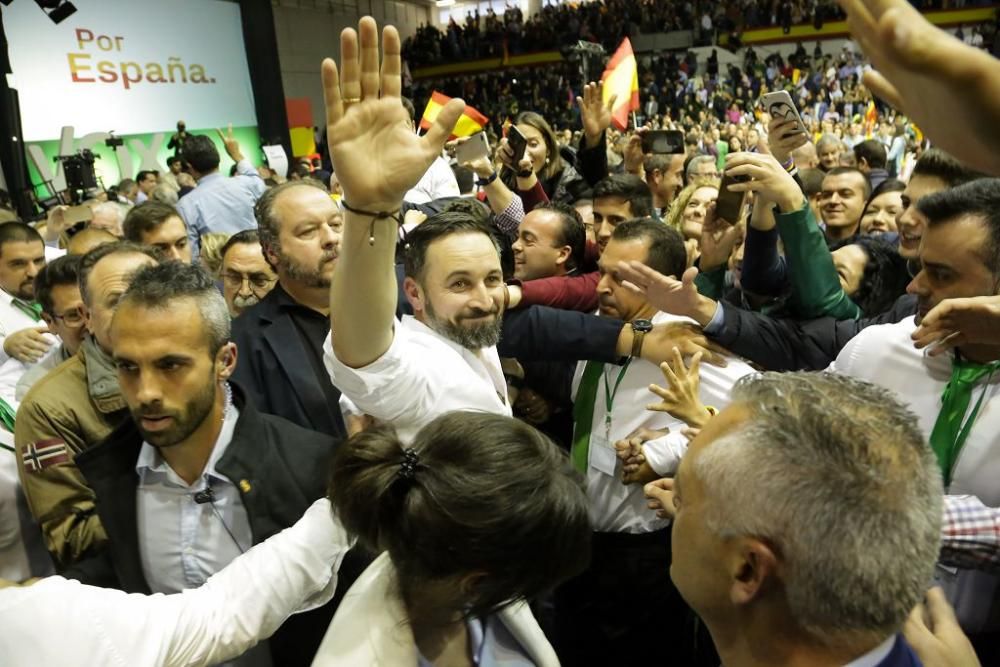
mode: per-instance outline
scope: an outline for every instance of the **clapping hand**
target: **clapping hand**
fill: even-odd
[[[382,62],[380,70],[377,24],[371,17],[363,17],[356,31],[347,27],[341,34],[341,69],[330,59],[323,60],[322,71],[329,152],[343,190],[344,201],[354,209],[377,212],[397,210],[406,192],[417,183],[441,151],[465,107],[463,100],[453,98],[441,110],[428,132],[422,137],[412,132],[410,119],[401,102],[401,45],[398,31],[390,25],[383,29]]]

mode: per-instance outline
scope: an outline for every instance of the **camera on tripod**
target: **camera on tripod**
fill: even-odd
[[[90,149],[82,149],[71,155],[57,156],[55,160],[62,162],[64,175],[66,180],[67,188],[70,194],[72,204],[77,205],[85,199],[84,195],[86,191],[97,188],[98,184],[95,169],[95,161],[98,157]]]

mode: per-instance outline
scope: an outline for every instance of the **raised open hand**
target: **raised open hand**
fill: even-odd
[[[583,95],[577,98],[580,109],[583,128],[587,146],[592,148],[598,144],[602,133],[610,126],[612,118],[612,110],[618,95],[612,95],[606,105],[602,99],[602,84],[591,83],[584,85]]]
[[[401,103],[401,47],[399,35],[394,27],[386,26],[383,31],[382,64],[380,69],[377,24],[370,16],[359,21],[358,31],[348,28],[341,33],[341,69],[330,59],[323,60],[322,73],[329,149],[332,162],[343,190],[344,201],[354,209],[377,212],[397,210],[405,193],[417,183],[440,152],[464,109],[464,101],[454,98],[442,109],[426,135],[420,137],[412,131],[408,115]]]
[[[692,358],[690,367],[685,365],[680,349],[674,348],[672,361],[660,363],[660,367],[667,386],[650,385],[649,390],[660,398],[660,402],[655,402],[646,406],[647,410],[665,412],[682,421],[690,427],[701,429],[711,416],[701,401],[699,393],[700,379],[699,369],[702,353],[698,352]]]

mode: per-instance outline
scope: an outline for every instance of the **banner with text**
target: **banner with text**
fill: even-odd
[[[17,2],[2,8],[13,72],[13,84],[19,93],[23,135],[28,147],[51,141],[61,143],[60,150],[83,148],[78,141],[67,147],[63,128],[69,126],[78,139],[111,131],[120,136],[173,134],[178,120],[184,120],[189,131],[199,128],[224,128],[231,122],[235,127],[256,129],[256,119],[238,4],[213,0],[76,0],[77,12],[57,26],[32,2]],[[243,145],[246,155],[259,155],[257,145]],[[146,162],[141,155],[135,154],[135,162]]]

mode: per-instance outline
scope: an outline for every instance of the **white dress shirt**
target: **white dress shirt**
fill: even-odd
[[[844,666],[845,667],[878,667],[889,655],[892,651],[897,639],[896,635],[890,635],[887,639],[873,649]]]
[[[471,410],[511,416],[512,412],[507,397],[507,389],[496,348],[490,347],[474,352],[442,336],[408,314],[396,323],[392,344],[381,357],[366,367],[355,369],[345,366],[335,357],[329,335],[324,345],[324,359],[333,383],[363,413],[394,426],[401,441],[409,444],[420,429],[435,418],[448,412],[459,410]]]
[[[211,575],[220,570],[252,545],[252,535],[246,510],[235,483],[214,469],[231,441],[239,413],[235,405],[229,405],[221,430],[202,476],[192,485],[187,485],[170,467],[153,446],[143,443],[136,465],[139,482],[136,493],[139,545],[143,572],[151,590],[160,593],[173,593],[202,585]],[[195,503],[195,494],[211,487],[214,497],[213,502]]]
[[[457,197],[461,195],[454,173],[447,160],[439,156],[431,165],[419,181],[404,197],[404,201],[416,204],[422,204],[445,197]]]
[[[625,485],[621,484],[621,464],[615,456],[614,476],[601,471],[593,464],[596,447],[613,447],[616,441],[625,439],[638,428],[654,430],[669,428],[669,435],[644,443],[645,456],[655,471],[665,476],[673,474],[687,446],[687,438],[680,434],[685,424],[666,413],[646,410],[646,406],[658,400],[648,389],[650,384],[664,385],[665,380],[658,366],[642,359],[632,359],[615,393],[614,388],[622,368],[612,364],[604,364],[604,378],[599,381],[594,407],[589,448],[591,457],[586,476],[587,489],[593,526],[595,531],[636,533],[651,532],[666,527],[670,521],[657,518],[655,512],[648,509],[642,486],[638,484]],[[704,403],[720,409],[729,404],[732,386],[738,378],[755,371],[739,359],[730,357],[728,366],[723,369],[703,363],[700,372],[700,396]],[[651,318],[654,325],[692,320],[665,313],[658,313]],[[586,362],[579,362],[573,381],[572,395],[575,400]],[[611,413],[610,438],[606,439],[607,390],[614,395]]]
[[[34,577],[46,576],[54,572],[52,560],[44,546],[40,529],[29,511],[20,486],[13,434],[0,428],[0,579],[19,581]]]
[[[929,439],[940,410],[943,392],[951,376],[952,357],[948,355],[934,357],[914,348],[910,335],[915,329],[914,317],[896,323],[865,328],[846,345],[832,365],[831,370],[874,383],[890,389],[916,416],[925,439]],[[973,391],[970,412],[982,393],[984,397],[981,409],[955,462],[948,494],[976,496],[988,506],[1000,506],[1000,375],[998,371],[987,385],[984,377]],[[955,607],[963,629],[969,633],[998,627],[986,624],[991,612],[997,617],[1000,603],[1000,577],[974,571],[946,567],[939,564],[935,577]]]
[[[336,585],[336,572],[351,542],[343,528],[333,517],[328,499],[317,500],[296,524],[251,549],[208,580],[204,586],[178,594],[147,596],[88,586],[60,577],[51,577],[28,587],[3,589],[0,594],[0,653],[5,667],[28,667],[74,665],[99,665],[103,667],[173,667],[216,664],[233,658],[273,633],[292,612],[320,607],[332,598]]]
[[[0,364],[4,363],[11,358],[3,348],[3,344],[7,336],[28,328],[46,327],[45,321],[36,320],[14,305],[14,297],[5,291],[0,289]],[[53,334],[44,334],[45,338],[54,345],[60,340]],[[20,376],[20,375],[13,379],[12,387]],[[23,366],[27,368],[30,364]]]

